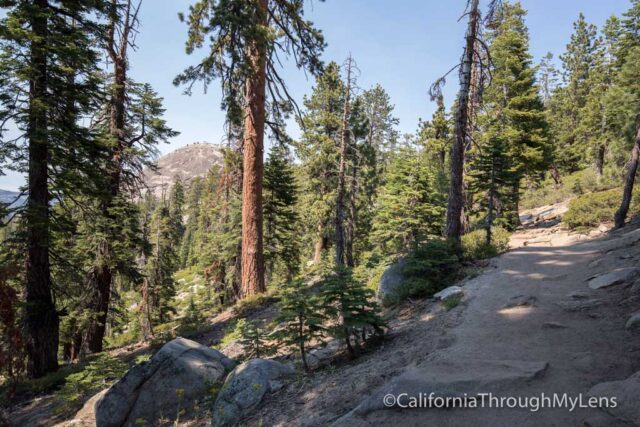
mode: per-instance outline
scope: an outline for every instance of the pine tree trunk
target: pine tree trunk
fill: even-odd
[[[105,334],[107,317],[110,297],[112,276],[111,269],[106,265],[101,265],[93,268],[90,274],[87,284],[91,287],[90,292],[90,297],[88,303],[87,308],[92,314],[92,319],[82,339],[82,353],[86,354],[102,352],[103,346],[103,339]],[[104,249],[101,250],[107,249],[108,243],[103,242]],[[99,259],[103,255],[98,255]]]
[[[604,162],[604,155],[605,157],[606,148],[604,144],[600,144],[598,147],[596,155],[596,172],[599,179],[603,176]]]
[[[116,143],[112,154],[111,163],[107,166],[108,174],[107,179],[108,191],[102,203],[102,215],[109,221],[108,228],[117,220],[111,212],[114,202],[120,196],[120,188],[123,156],[128,146],[125,136],[127,74],[127,48],[129,43],[127,35],[133,24],[130,20],[128,11],[123,26],[126,33],[122,35],[122,46],[117,50],[112,37],[109,41],[108,52],[113,63],[114,73],[114,83],[109,105],[109,133]],[[93,317],[83,338],[83,353],[97,353],[103,351],[103,341],[110,302],[113,275],[110,264],[110,248],[112,243],[110,239],[120,238],[107,231],[107,237],[96,256],[96,260],[99,264],[94,267],[90,273],[91,279],[87,281],[93,288],[86,308],[92,312]],[[114,10],[110,24],[110,30],[115,33],[119,18]]]
[[[492,166],[490,180],[490,188],[488,196],[488,208],[486,224],[486,241],[487,245],[491,245],[492,241],[492,232],[494,209],[494,202],[496,195],[496,184],[495,175],[497,166],[495,156],[492,160]]]
[[[299,348],[303,365],[304,368],[306,372],[309,372],[309,368],[306,357],[306,353],[304,343],[304,324],[303,320],[301,316],[299,316],[298,334],[299,338]]]
[[[147,278],[145,278],[142,286],[141,293],[142,295],[140,307],[140,325],[142,341],[147,342],[155,338],[153,331],[152,323],[151,318],[151,311],[149,293],[149,284]]]
[[[347,225],[345,244],[345,255],[346,265],[349,267],[354,267],[355,265],[354,253],[353,249],[355,237],[357,217],[357,206],[358,180],[358,165],[357,152],[354,147],[353,174],[351,178],[351,186],[349,194],[349,219]]]
[[[242,222],[242,255],[241,260],[242,290],[241,294],[242,298],[261,293],[266,291],[264,276],[262,190],[263,178],[263,148],[265,117],[266,52],[264,46],[249,46],[249,58],[252,69],[252,76],[247,79],[245,93],[247,107],[244,127],[243,160]],[[267,0],[258,0],[261,15],[262,25],[267,26]]]
[[[560,173],[557,167],[553,162],[550,166],[550,173],[555,184],[557,185],[561,185],[562,181]]]
[[[345,197],[346,153],[346,149],[349,137],[349,125],[348,127],[351,80],[351,64],[352,60],[350,56],[347,60],[347,81],[345,94],[341,127],[341,137],[339,149],[339,159],[338,182],[336,194],[335,240],[336,244],[336,257],[335,261],[337,266],[341,266],[345,264],[345,232],[344,228],[345,212],[345,205],[344,201]]]
[[[320,223],[318,226],[318,236],[314,246],[314,252],[313,263],[316,264],[320,263],[322,260],[322,252],[328,248],[328,242],[324,234],[324,224]]]
[[[451,163],[450,168],[451,178],[449,196],[447,208],[446,236],[454,240],[459,244],[462,231],[462,218],[465,199],[463,178],[464,174],[465,150],[468,140],[470,90],[471,76],[474,63],[474,49],[479,23],[478,0],[471,0],[465,50],[460,72],[460,88],[457,101],[458,103],[455,120],[455,139],[451,152]]]
[[[58,366],[57,358],[59,337],[59,318],[53,301],[49,257],[49,216],[48,163],[49,154],[46,105],[47,101],[47,18],[44,12],[48,7],[48,0],[34,0],[33,14],[30,18],[34,38],[31,45],[31,63],[29,120],[27,134],[28,142],[28,195],[25,218],[27,233],[27,247],[24,321],[28,362],[27,369],[30,377],[37,378],[56,370]]]
[[[522,225],[520,220],[519,211],[520,186],[520,178],[517,178],[513,184],[513,188],[514,206],[511,215],[510,223],[514,231],[517,228]]]
[[[627,174],[621,204],[614,217],[615,224],[615,228],[622,228],[625,224],[626,219],[631,201],[632,197],[635,178],[637,172],[639,159],[640,159],[640,127],[638,125],[634,146],[633,145],[631,160],[628,166]]]

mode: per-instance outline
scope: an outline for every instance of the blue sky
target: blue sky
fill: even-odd
[[[323,57],[325,61],[335,60],[341,64],[350,51],[360,68],[359,86],[364,90],[379,82],[387,91],[395,107],[395,114],[400,120],[400,133],[414,132],[420,117],[430,118],[434,108],[427,95],[428,86],[460,59],[465,27],[464,22],[457,22],[467,0],[329,0],[322,2],[315,0],[307,6],[306,16],[322,29],[328,44]],[[220,90],[216,81],[204,94],[201,87],[196,87],[192,96],[183,96],[183,89],[174,87],[171,80],[185,67],[196,62],[199,57],[185,55],[186,25],[178,21],[177,12],[186,12],[193,0],[143,0],[141,15],[142,26],[136,41],[138,49],[131,57],[131,76],[138,81],[151,83],[163,98],[169,126],[182,133],[170,143],[160,147],[161,154],[196,141],[223,142],[224,113],[220,109]],[[531,50],[536,62],[550,50],[556,57],[563,51],[572,31],[572,23],[582,11],[588,21],[600,27],[611,14],[620,14],[628,8],[629,0],[521,0],[529,13],[527,19],[531,40]],[[286,63],[284,72],[290,91],[300,104],[304,95],[310,93],[314,80]],[[14,190],[25,182],[19,175],[0,176],[0,188]],[[452,75],[445,90],[447,105],[454,99],[458,76]],[[292,125],[289,130],[293,137],[298,136],[298,130]]]

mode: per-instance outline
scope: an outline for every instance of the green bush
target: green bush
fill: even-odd
[[[239,337],[238,341],[242,345],[245,358],[258,358],[275,354],[277,351],[277,346],[272,343],[272,340],[268,333],[264,329],[260,327],[256,321],[243,319],[239,319],[235,326],[234,334]]]
[[[64,385],[56,392],[56,396],[59,400],[59,404],[56,408],[56,413],[67,413],[74,412],[81,407],[84,400],[92,396],[96,393],[108,387],[123,376],[128,369],[128,365],[116,357],[112,356],[107,353],[99,353],[78,372],[66,376]]]
[[[410,297],[421,297],[430,296],[448,286],[460,277],[462,270],[462,266],[459,258],[456,254],[455,246],[449,241],[442,239],[432,239],[422,244],[407,256],[402,271],[405,280],[396,297],[384,301],[385,305],[393,304]]]
[[[492,230],[492,243],[487,246],[486,239],[486,229],[479,229],[463,235],[461,241],[464,260],[478,260],[492,257],[504,252],[508,249],[510,234],[507,230],[501,227],[494,227]]]
[[[344,341],[351,357],[356,356],[356,351],[365,341],[369,332],[380,339],[383,335],[386,325],[379,313],[380,309],[374,298],[374,292],[361,282],[354,278],[351,269],[343,267],[337,267],[333,273],[325,277],[321,284],[320,303],[326,317],[331,320],[331,325],[328,330],[335,337]]]
[[[563,218],[563,223],[571,229],[581,229],[596,226],[602,223],[613,221],[615,212],[618,208],[620,204],[622,196],[622,189],[617,188],[611,190],[585,194],[577,197],[570,202],[569,209]],[[639,206],[637,199],[637,195],[634,194],[630,209],[630,216],[639,213]]]
[[[524,190],[520,200],[520,207],[524,209],[529,209],[546,205],[555,204],[573,197],[592,192],[597,192],[607,190],[618,186],[621,181],[620,168],[615,168],[609,167],[605,169],[603,177],[598,177],[593,169],[589,168],[568,175],[562,176],[562,183],[558,185],[549,177],[542,181],[534,183]]]

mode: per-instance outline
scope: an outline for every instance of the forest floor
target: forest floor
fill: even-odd
[[[354,425],[439,425],[443,426],[510,425],[583,425],[586,420],[592,425],[614,425],[615,420],[599,410],[554,408],[535,411],[523,409],[383,409],[382,394],[390,390],[395,393],[420,391],[431,392],[434,383],[458,392],[496,391],[501,396],[528,396],[557,393],[572,396],[587,393],[592,386],[600,382],[625,379],[640,369],[640,334],[625,330],[625,323],[630,315],[640,309],[640,287],[622,285],[593,290],[588,287],[588,278],[619,268],[637,265],[640,260],[640,231],[637,224],[631,224],[622,231],[608,232],[606,225],[583,235],[562,229],[555,216],[566,211],[566,203],[537,209],[522,215],[525,226],[511,237],[511,251],[490,261],[479,274],[461,281],[465,296],[453,309],[431,299],[409,300],[385,312],[390,328],[386,341],[353,360],[339,360],[306,376],[302,376],[266,399],[243,425],[291,426]],[[21,407],[11,415],[16,425],[52,425],[46,406],[52,398],[45,396],[37,403]],[[224,335],[234,315],[232,311],[225,311],[211,321],[211,330],[191,338],[206,345],[216,344]],[[206,426],[210,421],[207,412],[192,415],[182,426]],[[268,321],[273,314],[269,307],[251,311],[251,316]],[[120,356],[143,353],[146,348],[119,349]]]

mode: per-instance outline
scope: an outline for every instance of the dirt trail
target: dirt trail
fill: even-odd
[[[493,260],[481,275],[462,283],[465,295],[461,304],[449,311],[433,301],[408,302],[397,309],[389,342],[382,348],[336,368],[317,372],[314,376],[271,397],[248,424],[314,426],[333,424],[340,426],[374,425],[503,426],[519,425],[533,426],[625,425],[600,409],[575,409],[555,408],[533,411],[526,409],[385,409],[381,399],[389,392],[414,394],[434,391],[443,395],[460,395],[492,392],[496,396],[536,396],[555,393],[576,397],[583,393],[586,402],[588,389],[599,382],[625,379],[640,369],[640,334],[624,329],[629,315],[640,308],[640,292],[626,284],[595,290],[589,288],[587,278],[621,267],[637,265],[640,258],[640,231],[629,225],[623,232],[607,233],[604,226],[587,234],[575,234],[560,229],[557,218],[546,209],[542,214],[526,217],[529,227],[513,235],[509,252]],[[567,208],[561,204],[555,210],[561,215]]]
[[[515,234],[511,242],[517,247],[495,260],[494,268],[465,284],[467,300],[459,323],[448,332],[452,345],[434,353],[364,401],[357,411],[339,420],[340,425],[404,425],[474,426],[483,425],[506,426],[514,425],[549,426],[605,425],[616,425],[619,421],[597,409],[577,409],[573,411],[564,408],[544,409],[534,412],[528,409],[394,409],[378,410],[383,393],[446,391],[462,393],[492,392],[500,396],[534,396],[566,393],[570,396],[586,395],[590,388],[599,382],[625,379],[640,369],[640,334],[625,330],[626,318],[640,307],[640,296],[630,290],[628,284],[593,290],[587,286],[587,278],[621,267],[637,265],[640,249],[635,243],[639,233],[628,230],[589,240],[585,235],[569,234],[556,226],[545,229],[530,229]]]

